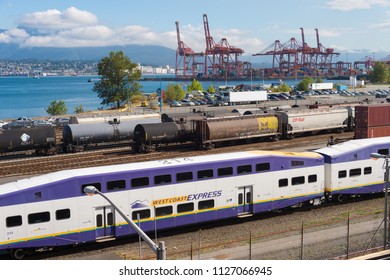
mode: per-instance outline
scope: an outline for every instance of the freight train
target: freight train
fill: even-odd
[[[0,129],[0,155],[8,155],[18,153],[26,154],[34,152],[38,155],[51,155],[64,152],[78,152],[83,150],[88,147],[93,147],[111,144],[125,143],[128,145],[132,141],[134,129],[137,124],[144,123],[161,123],[161,118],[154,117],[149,117],[133,119],[127,119],[113,118],[101,120],[94,122],[85,122],[78,124],[70,124],[56,128],[50,125],[37,127],[26,127],[11,129]],[[62,139],[56,135],[56,130],[61,131]]]
[[[111,240],[136,233],[102,196],[86,196],[83,189],[92,186],[99,190],[133,220],[139,220],[140,226],[146,232],[156,231],[254,215],[260,213],[304,206],[317,206],[333,199],[341,200],[347,196],[369,195],[384,192],[384,159],[370,160],[370,153],[389,155],[390,145],[390,137],[383,137],[350,141],[309,152],[252,151],[169,159],[154,161],[59,171],[54,173],[8,183],[0,186],[0,250],[8,251],[16,258],[21,259],[28,253],[53,247]]]
[[[162,114],[160,118],[154,117],[126,120],[122,120],[114,118],[107,122],[69,124],[64,126],[62,132],[62,141],[55,138],[54,128],[50,126],[0,130],[0,154],[15,151],[29,153],[34,150],[37,154],[54,154],[60,152],[77,152],[89,147],[123,143],[132,147],[134,152],[148,152],[165,145],[175,143],[192,143],[199,149],[210,149],[221,143],[251,139],[273,141],[281,139],[289,139],[309,133],[313,134],[322,131],[331,131],[340,132],[354,129],[354,108],[350,107],[339,108],[325,108],[300,110],[296,109],[268,111],[248,110],[244,112],[236,111],[231,113],[199,112],[180,114]]]
[[[183,118],[164,116],[165,121],[161,124],[139,124],[134,128],[133,150],[137,152],[147,152],[152,151],[161,146],[172,143],[186,143],[191,142],[201,149],[213,149],[218,143],[253,139],[275,141],[281,139],[291,139],[297,136],[301,136],[308,133],[313,134],[322,131],[332,131],[336,132],[351,131],[354,127],[354,108],[350,107],[341,108],[343,107],[333,108],[327,108],[304,110],[295,109],[283,111],[275,111],[243,115],[238,114],[234,114],[212,117],[202,117],[198,115],[190,116]]]

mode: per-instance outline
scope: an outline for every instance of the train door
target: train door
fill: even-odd
[[[253,186],[243,186],[241,187],[237,187],[237,215],[239,216],[251,214],[253,213]]]
[[[109,206],[105,206],[101,207],[95,208],[95,214],[96,232],[95,230],[96,235],[96,239],[100,239],[109,238],[115,237],[115,217],[114,212],[115,214],[113,207]]]

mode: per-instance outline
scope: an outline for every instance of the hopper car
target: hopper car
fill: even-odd
[[[381,153],[389,156],[390,144],[390,137],[385,137],[350,141],[310,152],[251,151],[170,159],[60,171],[27,179],[11,182],[0,186],[0,249],[11,253],[13,257],[20,259],[28,253],[55,247],[105,241],[136,234],[135,232],[107,201],[99,196],[88,196],[83,192],[86,187],[93,186],[103,193],[134,221],[139,219],[140,227],[147,232],[151,232],[254,215],[261,213],[305,206],[310,207],[322,205],[330,199],[383,193],[385,184],[383,167],[384,159],[370,160],[370,153]]]
[[[346,130],[352,130],[354,125],[354,112],[353,108],[333,108],[304,110],[274,111],[267,113],[250,114],[246,115],[236,114],[211,117],[204,117],[198,116],[186,118],[164,116],[165,123],[170,120],[175,124],[162,126],[154,125],[138,125],[134,134],[133,149],[138,152],[145,152],[154,150],[158,147],[171,143],[181,143],[191,141],[197,148],[204,149],[213,149],[218,143],[234,142],[244,140],[257,140],[275,141],[282,139],[289,139],[306,134],[313,134],[325,131],[334,132],[342,132]]]

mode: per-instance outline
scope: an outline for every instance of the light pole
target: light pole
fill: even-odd
[[[165,243],[162,241],[160,241],[158,246],[130,219],[126,216],[124,212],[113,203],[110,199],[97,189],[93,186],[88,186],[84,188],[84,192],[88,195],[90,196],[96,194],[100,195],[101,196],[110,203],[110,204],[122,217],[138,234],[149,246],[153,251],[156,254],[157,260],[166,260],[166,252]]]
[[[384,159],[385,161],[385,176],[384,174],[385,185],[384,192],[385,190],[384,207],[384,217],[383,221],[384,225],[384,238],[383,249],[386,250],[388,241],[388,201],[389,181],[389,160],[390,156],[388,155],[384,155],[377,153],[372,153],[371,152],[370,157],[374,159]]]

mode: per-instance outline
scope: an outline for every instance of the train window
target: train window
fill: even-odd
[[[171,180],[171,175],[169,174],[165,174],[167,175],[159,175],[154,177],[154,182],[157,186],[158,185],[164,184],[171,183],[172,179]]]
[[[81,186],[81,190],[82,194],[86,194],[84,192],[85,187],[89,186],[93,186],[99,191],[101,191],[101,184],[99,183],[87,183],[89,184],[84,184]]]
[[[314,175],[309,175],[308,178],[308,182],[311,183],[317,182],[317,175],[313,174]]]
[[[243,166],[238,166],[237,168],[237,172],[238,174],[242,174],[251,173],[252,171],[252,165],[241,165]]]
[[[304,166],[304,161],[291,161],[291,166]]]
[[[33,224],[46,222],[50,221],[50,212],[46,211],[46,212],[33,213],[28,215],[28,224]]]
[[[98,227],[102,227],[103,225],[103,216],[102,214],[98,214],[96,217],[96,226]]]
[[[338,172],[338,178],[346,178],[347,176],[347,171],[346,170],[342,170]]]
[[[107,184],[107,190],[114,190],[125,189],[126,187],[126,181],[124,180],[116,180],[114,181],[108,181]]]
[[[218,176],[222,177],[223,176],[228,176],[233,174],[233,168],[231,167],[226,167],[222,168],[219,168],[218,171]]]
[[[149,177],[142,177],[138,178],[135,178],[131,179],[131,186],[134,188],[148,186],[149,184]]]
[[[304,176],[300,176],[298,177],[293,177],[292,180],[292,185],[297,185],[304,184],[305,182],[305,178]]]
[[[370,167],[365,167],[364,170],[364,175],[371,174],[372,172],[372,168]]]
[[[389,155],[389,149],[379,149],[378,152],[379,154],[384,155]]]
[[[177,173],[176,176],[176,181],[178,182],[189,181],[193,180],[193,173],[191,172],[183,172],[181,173]]]
[[[206,170],[200,170],[197,172],[198,178],[199,179],[212,178],[213,176],[213,171],[212,169],[208,169]]]
[[[199,201],[198,204],[198,209],[200,210],[209,209],[214,207],[215,203],[213,199],[209,200]]]
[[[18,215],[16,216],[11,216],[6,218],[6,226],[7,228],[11,227],[15,227],[23,225],[22,224],[22,216]]]
[[[177,212],[180,213],[186,212],[190,212],[194,210],[194,203],[183,203],[185,204],[181,204],[177,205]]]
[[[287,187],[288,185],[288,179],[284,178],[286,179],[280,179],[279,182],[279,187]]]
[[[132,212],[132,220],[138,220],[138,216],[139,214],[139,219],[146,219],[151,217],[151,213],[150,209],[144,209],[146,210],[141,210]]]
[[[155,213],[156,217],[161,216],[171,215],[173,212],[173,207],[171,206],[166,206],[162,207],[158,207],[155,209]]]
[[[112,226],[114,225],[114,217],[112,212],[108,213],[107,214],[107,225]]]
[[[260,163],[256,164],[256,172],[261,172],[270,170],[270,163]]]
[[[349,170],[349,175],[350,177],[359,176],[361,175],[361,168],[355,168],[357,169],[353,169]]]
[[[60,209],[55,212],[56,218],[56,220],[60,220],[69,219],[70,217],[70,209]]]

